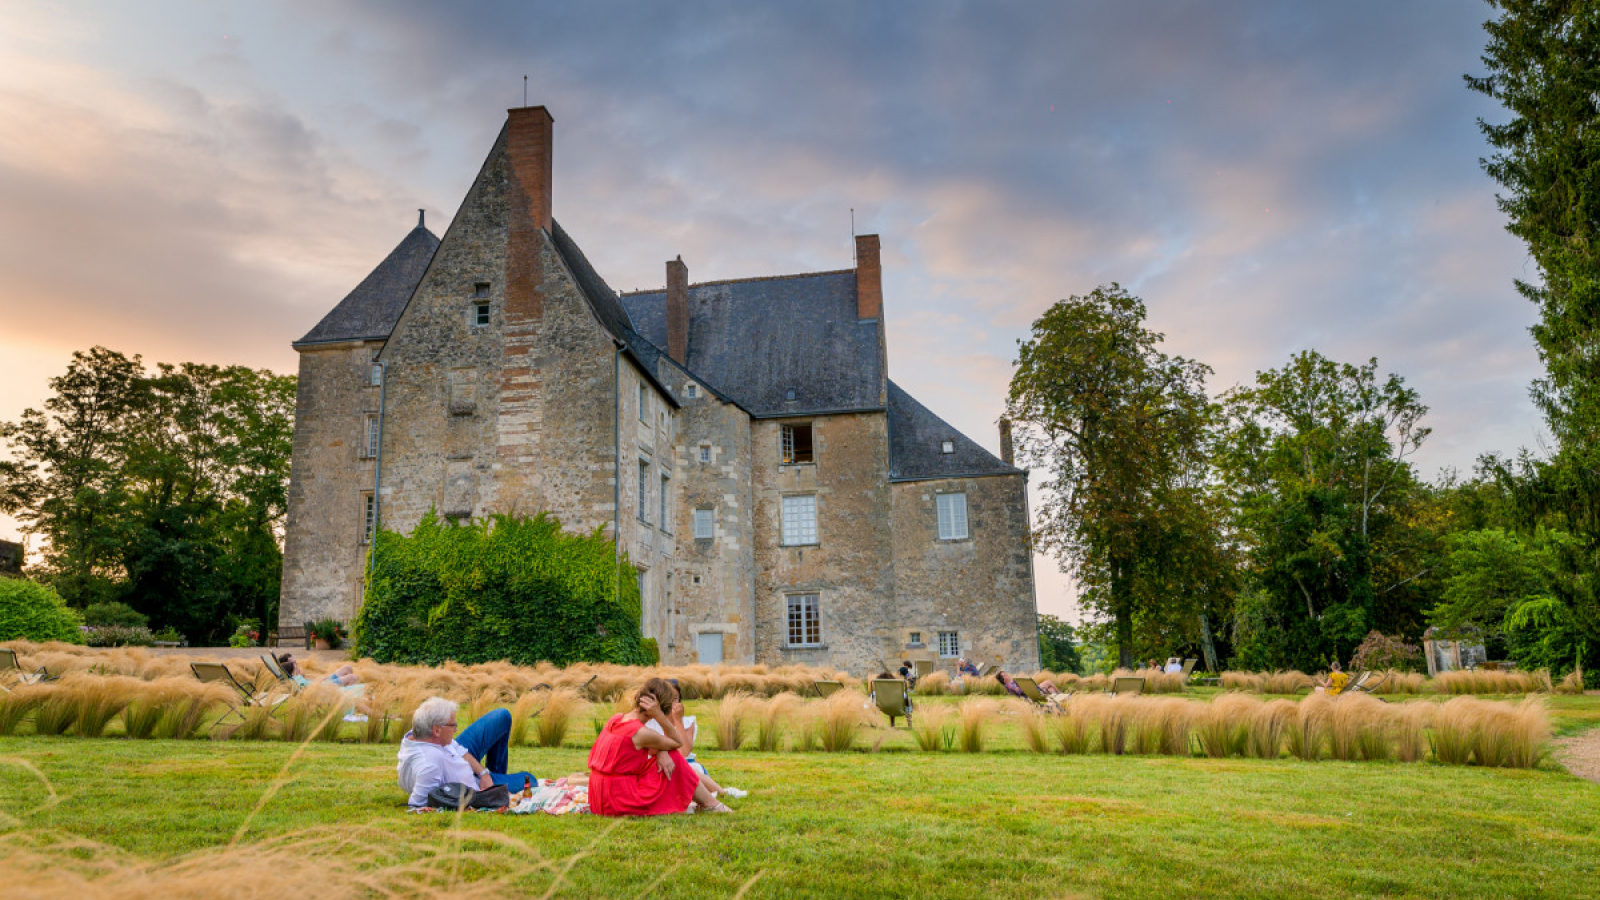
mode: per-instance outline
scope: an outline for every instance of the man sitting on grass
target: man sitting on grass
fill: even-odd
[[[528,772],[507,773],[511,714],[503,708],[489,712],[458,734],[457,703],[442,697],[433,697],[423,702],[413,714],[412,729],[403,739],[398,755],[397,773],[400,787],[409,792],[408,804],[414,807],[425,806],[430,792],[441,784],[460,783],[482,791],[498,783],[519,791],[525,783],[538,784]]]

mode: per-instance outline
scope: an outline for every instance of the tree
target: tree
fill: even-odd
[[[1016,424],[1019,456],[1050,471],[1035,533],[1037,544],[1056,553],[1064,571],[1072,572],[1085,589],[1079,602],[1111,622],[1121,665],[1132,665],[1136,622],[1142,612],[1164,622],[1195,616],[1192,570],[1209,566],[1220,550],[1208,515],[1205,446],[1212,412],[1203,387],[1208,366],[1158,351],[1163,336],[1144,328],[1145,304],[1115,284],[1058,302],[1032,325],[1032,338],[1021,343],[1008,398],[1008,414]]]
[[[1375,359],[1362,366],[1334,363],[1311,350],[1295,355],[1285,368],[1257,373],[1256,384],[1235,388],[1223,396],[1228,421],[1217,447],[1217,464],[1234,498],[1233,535],[1248,554],[1250,590],[1239,600],[1234,647],[1245,664],[1260,668],[1303,667],[1347,656],[1371,629],[1390,626],[1378,618],[1379,598],[1425,573],[1428,566],[1408,557],[1406,514],[1419,489],[1408,459],[1430,434],[1420,423],[1427,409],[1396,374],[1380,380]],[[1381,571],[1386,583],[1374,582]]]
[[[1058,673],[1069,672],[1083,675],[1082,664],[1075,645],[1073,626],[1054,616],[1039,613],[1038,624],[1040,647],[1040,665],[1042,669]]]

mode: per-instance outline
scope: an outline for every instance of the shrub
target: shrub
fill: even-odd
[[[1375,630],[1370,632],[1362,643],[1357,648],[1348,667],[1350,671],[1378,670],[1417,671],[1422,665],[1422,653],[1418,646],[1405,643],[1400,636],[1386,636]]]
[[[83,611],[84,623],[89,626],[114,626],[143,627],[149,624],[148,617],[140,613],[125,603],[110,601],[89,604]]]
[[[641,665],[650,661],[640,633],[640,595],[632,564],[599,529],[585,535],[562,532],[558,519],[543,513],[533,518],[498,515],[467,525],[444,523],[430,511],[408,537],[384,530],[373,546],[373,572],[355,628],[358,654],[383,662],[439,663],[448,659],[469,663],[500,660],[529,664],[546,659],[561,667],[581,660]]]
[[[82,644],[84,640],[80,627],[82,623],[77,612],[69,608],[52,588],[23,579],[0,578],[0,641],[23,639],[40,642],[55,640]]]
[[[153,645],[156,636],[145,626],[135,626],[107,625],[85,627],[82,631],[84,642],[91,647],[147,646]]]

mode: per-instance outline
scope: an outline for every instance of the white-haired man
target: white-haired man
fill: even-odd
[[[497,709],[485,715],[458,734],[457,703],[442,697],[432,697],[422,703],[413,714],[411,731],[402,739],[397,766],[399,786],[409,793],[408,803],[412,806],[425,806],[430,791],[445,783],[460,783],[479,790],[498,784],[517,790],[527,782],[537,786],[537,780],[528,772],[507,773],[511,715],[506,709]]]

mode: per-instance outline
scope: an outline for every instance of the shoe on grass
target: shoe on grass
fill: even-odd
[[[735,799],[742,799],[748,795],[747,791],[734,787],[724,787],[719,794],[725,796]]]

